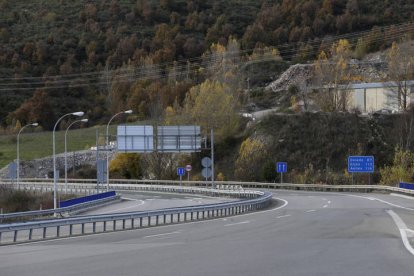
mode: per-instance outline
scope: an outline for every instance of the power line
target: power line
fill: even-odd
[[[31,90],[39,88],[50,89],[55,89],[71,87],[83,87],[93,85],[107,85],[109,81],[101,81],[96,79],[105,75],[115,76],[117,81],[133,81],[149,79],[156,79],[165,74],[166,66],[175,66],[177,73],[170,73],[169,76],[178,76],[182,75],[184,70],[186,70],[189,64],[194,67],[194,62],[205,60],[200,64],[207,67],[216,64],[214,57],[225,58],[240,58],[241,54],[252,52],[251,48],[250,50],[242,50],[234,52],[227,52],[225,56],[214,54],[210,54],[188,60],[171,63],[167,63],[144,66],[144,73],[139,68],[125,69],[123,68],[115,70],[73,74],[44,77],[0,78],[0,82],[9,80],[13,81],[26,80],[33,82],[26,82],[0,83],[0,87],[0,91],[15,90]],[[380,41],[391,41],[405,36],[407,32],[414,31],[414,24],[406,23],[397,28],[395,25],[386,27],[389,29],[396,29],[395,33],[386,37],[379,37],[369,40],[369,37],[366,37],[369,42],[374,43]],[[300,43],[293,43],[271,47],[279,49],[279,53],[287,59],[295,57],[298,53],[293,46],[304,45]],[[334,41],[340,39],[355,39],[364,34],[370,34],[372,30],[368,31],[353,33],[346,35],[335,36],[325,40]],[[309,42],[305,45],[312,47],[305,53],[310,53],[315,51],[314,47],[321,45],[322,40]],[[262,62],[275,59],[264,57],[255,60],[255,62]],[[36,87],[15,87],[18,86],[29,86],[39,85]],[[351,42],[350,45],[355,45],[357,42]],[[252,61],[246,61],[241,64],[246,64]],[[197,68],[201,65],[195,65]],[[48,80],[53,78],[56,80]],[[402,28],[404,26],[409,28]],[[137,73],[133,71],[140,71]]]

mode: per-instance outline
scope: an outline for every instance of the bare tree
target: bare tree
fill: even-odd
[[[387,87],[392,91],[396,98],[398,105],[399,110],[407,111],[409,107],[410,102],[409,101],[411,90],[411,86],[409,81],[414,78],[414,47],[413,42],[406,42],[399,45],[395,42],[394,42],[387,56],[388,72],[388,78]]]
[[[339,42],[332,45],[329,56],[324,52],[322,51],[315,64],[314,73],[314,86],[319,93],[315,99],[315,101],[323,111],[333,112],[340,111],[346,111],[349,109],[351,93],[349,89],[352,79],[352,68],[350,64],[350,59],[352,53],[350,43],[346,40],[340,40]]]

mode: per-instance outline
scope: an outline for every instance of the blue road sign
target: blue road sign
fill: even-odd
[[[287,163],[285,162],[277,162],[276,167],[277,173],[286,173],[287,171]]]
[[[348,172],[351,173],[373,173],[374,171],[374,156],[349,156],[348,159]]]
[[[185,168],[183,167],[178,167],[177,170],[177,175],[180,176],[184,176],[186,172]]]

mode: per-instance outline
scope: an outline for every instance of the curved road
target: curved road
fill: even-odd
[[[104,214],[139,211],[143,211],[167,208],[212,204],[231,201],[235,199],[220,197],[212,197],[197,195],[173,193],[167,193],[145,192],[142,191],[138,192],[132,192],[122,191],[121,194],[122,201],[105,206],[82,213],[82,216],[88,215]]]
[[[0,275],[162,275],[175,276],[198,275],[308,275],[394,275],[414,275],[414,252],[410,253],[411,244],[414,231],[414,200],[398,196],[377,194],[314,193],[306,192],[276,191],[273,196],[279,199],[279,204],[268,210],[252,214],[246,214],[235,217],[121,232],[102,234],[13,246],[0,247]]]

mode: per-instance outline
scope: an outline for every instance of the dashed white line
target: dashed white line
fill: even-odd
[[[246,224],[250,223],[250,221],[245,221],[241,222],[229,224],[224,225],[224,227],[233,226],[237,225]]]
[[[158,234],[146,236],[143,237],[144,239],[147,238],[159,237],[164,236],[176,234],[182,233],[179,231],[173,231],[175,232],[170,232],[166,233]]]
[[[323,208],[327,208],[328,206],[329,205],[324,205]]]
[[[292,215],[284,215],[276,217],[277,219],[282,218],[289,217]]]
[[[328,201],[328,204],[331,204],[331,201]]]
[[[314,212],[317,211],[313,209],[311,210],[307,210],[306,213]]]

